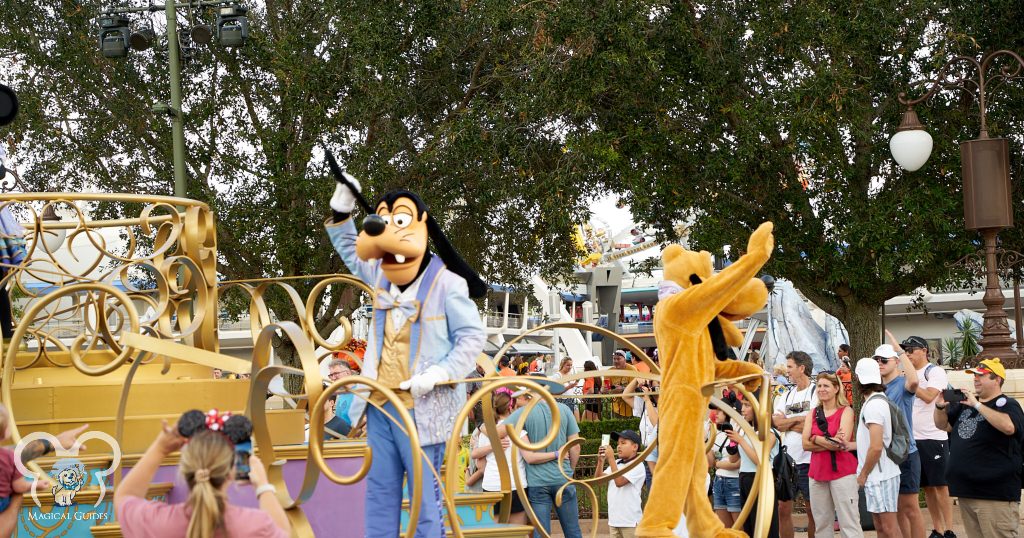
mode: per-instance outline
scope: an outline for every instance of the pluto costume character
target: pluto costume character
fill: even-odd
[[[747,318],[765,305],[768,292],[763,282],[754,277],[769,258],[774,245],[771,222],[760,226],[749,239],[747,253],[729,267],[714,275],[710,253],[688,251],[678,245],[671,245],[663,251],[664,273],[670,287],[676,287],[676,293],[663,293],[654,320],[654,329],[662,365],[661,397],[659,404],[659,458],[649,499],[636,535],[647,537],[673,536],[672,531],[685,512],[689,534],[694,537],[746,536],[742,532],[725,528],[713,511],[708,500],[705,479],[708,471],[704,451],[703,426],[710,400],[701,394],[701,387],[717,378],[729,378],[762,372],[755,364],[717,358],[713,341],[724,337],[726,343],[735,344],[739,333],[729,320]],[[748,383],[748,388],[755,389],[760,381]]]
[[[330,202],[335,218],[326,228],[333,245],[351,272],[374,289],[373,317],[361,374],[394,390],[413,417],[427,462],[440,472],[446,441],[453,431],[455,418],[467,398],[464,387],[436,384],[466,377],[475,367],[475,359],[481,352],[486,338],[476,304],[470,299],[487,291],[485,285],[454,251],[421,200],[413,193],[402,191],[387,193],[364,221],[362,233],[358,233],[350,215],[358,198],[363,205],[358,181],[343,171],[328,157],[339,183]],[[407,435],[387,415],[398,417],[393,405],[377,394],[370,399],[383,406],[383,411],[355,398],[349,416],[358,418],[365,407],[367,422],[367,440],[373,458],[367,478],[365,537],[399,537],[403,480],[408,472],[409,488],[415,487],[412,474],[414,453]],[[441,488],[424,465],[421,506],[415,537],[445,537]],[[433,240],[436,256],[427,249],[428,237]]]

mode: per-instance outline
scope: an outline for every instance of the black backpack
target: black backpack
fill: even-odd
[[[795,461],[788,453],[787,447],[783,444],[780,437],[773,428],[773,432],[780,447],[780,451],[773,460],[772,468],[775,482],[776,498],[777,501],[791,501],[795,499],[797,490],[796,482],[797,478],[797,467]]]

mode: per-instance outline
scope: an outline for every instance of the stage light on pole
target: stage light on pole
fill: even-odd
[[[128,18],[122,15],[105,15],[98,19],[99,30],[98,39],[99,47],[103,56],[109,58],[116,58],[125,57],[127,53],[130,34],[129,23]]]
[[[247,16],[248,8],[236,4],[219,8],[217,13],[216,26],[216,32],[218,43],[223,46],[228,47],[232,47],[243,46],[248,39],[249,29],[249,22]]]
[[[137,51],[143,51],[149,49],[153,44],[156,38],[155,32],[150,28],[145,28],[132,33],[129,38],[129,44],[131,48]]]
[[[212,42],[213,30],[211,26],[207,24],[200,24],[192,27],[190,31],[190,36],[193,42],[206,45],[210,44]]]

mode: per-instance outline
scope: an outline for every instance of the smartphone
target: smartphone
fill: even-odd
[[[248,452],[253,449],[251,443],[249,447],[239,448],[234,449],[234,480],[241,481],[245,481],[249,480],[249,457],[252,453]]]
[[[944,389],[942,392],[942,396],[947,403],[957,403],[965,401],[966,398],[964,392],[960,389]]]
[[[601,441],[601,446],[608,446],[610,443],[610,434],[602,434]]]

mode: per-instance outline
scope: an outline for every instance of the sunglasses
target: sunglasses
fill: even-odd
[[[895,361],[898,359],[894,358],[876,357],[874,357],[874,360],[881,364],[886,364],[891,361]]]

